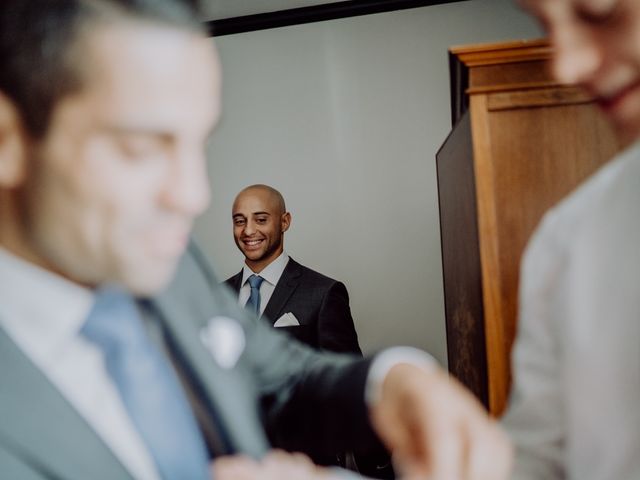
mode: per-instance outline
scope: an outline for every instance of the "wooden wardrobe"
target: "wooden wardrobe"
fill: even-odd
[[[510,353],[517,326],[519,263],[528,239],[546,211],[616,153],[618,145],[611,130],[588,94],[577,88],[558,84],[551,79],[548,66],[551,50],[545,40],[456,47],[450,49],[453,129],[436,156],[438,180],[449,370],[474,392],[494,415],[499,415],[506,405],[510,383]]]

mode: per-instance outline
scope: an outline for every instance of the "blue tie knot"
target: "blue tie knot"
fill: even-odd
[[[87,319],[80,332],[84,337],[106,350],[122,348],[128,345],[132,347],[145,341],[145,332],[134,301],[128,294],[115,288],[106,288],[97,292],[93,307],[89,314]]]
[[[264,278],[254,274],[255,275],[251,275],[248,279],[251,289],[259,289],[261,285],[264,280]]]

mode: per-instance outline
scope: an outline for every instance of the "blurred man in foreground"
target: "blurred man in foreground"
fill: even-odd
[[[242,452],[258,459],[269,450],[262,424],[296,436],[300,450],[343,450],[358,443],[376,442],[375,430],[409,474],[429,472],[434,479],[504,479],[509,459],[506,441],[472,398],[434,366],[404,361],[402,354],[386,353],[373,360],[354,360],[337,355],[319,355],[246,316],[199,261],[195,250],[184,256],[193,219],[206,208],[209,198],[204,149],[220,111],[220,69],[211,41],[202,33],[193,10],[179,0],[4,0],[0,12],[0,318],[0,473],[11,480],[113,479],[192,480],[209,478],[211,459]]]
[[[519,331],[514,351],[514,383],[510,407],[503,421],[517,448],[515,478],[519,480],[581,479],[586,480],[640,479],[640,308],[640,216],[637,209],[640,204],[640,109],[640,2],[636,0],[522,0],[522,4],[540,19],[547,30],[554,49],[552,66],[555,77],[565,83],[582,85],[591,93],[613,123],[627,150],[603,168],[563,202],[547,214],[526,251],[521,276]]]

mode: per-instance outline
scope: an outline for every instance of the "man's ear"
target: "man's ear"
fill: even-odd
[[[26,138],[19,113],[14,104],[3,92],[0,92],[0,188],[13,188],[19,185],[23,181],[26,169]]]
[[[291,215],[289,212],[285,212],[281,217],[281,229],[282,233],[286,232],[288,230],[291,223]]]

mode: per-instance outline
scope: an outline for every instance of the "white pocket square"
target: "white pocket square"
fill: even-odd
[[[290,312],[289,312],[282,315],[273,325],[275,327],[299,326],[300,324],[296,317]]]
[[[200,331],[200,336],[201,340],[217,363],[223,368],[228,369],[234,367],[242,353],[246,345],[246,341],[243,329],[237,321],[227,317],[222,316],[218,316],[210,319],[206,327]]]

